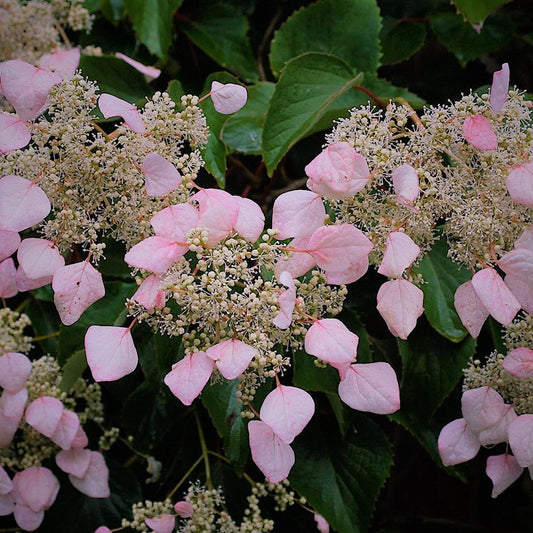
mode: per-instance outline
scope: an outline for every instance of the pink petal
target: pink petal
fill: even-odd
[[[385,321],[390,331],[393,335],[405,340],[415,327],[418,319],[422,314],[424,310],[423,305],[423,300],[424,296],[421,290],[409,281],[401,279],[386,282],[380,288],[377,295],[377,309]]]
[[[505,326],[509,326],[517,312],[520,310],[520,305],[499,274],[492,268],[486,268],[477,272],[472,278],[472,285],[482,304],[493,318]]]
[[[165,291],[160,289],[161,283],[161,278],[151,273],[141,284],[135,293],[133,295],[131,299],[139,303],[148,310],[157,308],[160,309],[164,307],[166,300]]]
[[[25,421],[36,430],[47,437],[51,437],[59,425],[64,408],[62,402],[56,398],[47,396],[42,396],[31,402],[27,408],[25,414]]]
[[[186,501],[181,501],[176,503],[175,503],[173,507],[175,512],[177,513],[177,515],[183,518],[188,518],[192,516],[194,512],[194,510],[193,505]]]
[[[488,446],[508,441],[508,426],[515,420],[517,416],[512,406],[505,404],[505,408],[503,411],[503,415],[498,422],[497,422],[492,426],[479,432],[478,434],[478,438],[482,446]]]
[[[510,73],[508,63],[503,63],[501,70],[494,72],[493,77],[492,85],[490,93],[490,104],[494,114],[499,114],[502,110],[507,100],[508,96]]]
[[[51,208],[49,199],[40,187],[26,179],[12,175],[8,175],[0,178],[0,229],[15,231],[21,231],[37,224],[43,220],[48,214]]]
[[[175,516],[168,514],[162,514],[151,518],[147,518],[145,521],[146,525],[152,529],[156,533],[173,533],[175,526]]]
[[[377,273],[390,277],[401,277],[405,269],[409,267],[420,253],[420,249],[408,235],[402,232],[396,231],[389,234],[387,238],[382,262]]]
[[[455,292],[454,301],[455,308],[463,324],[473,338],[477,338],[485,321],[490,314],[486,309],[477,295],[471,281],[467,281],[459,286]]]
[[[18,290],[22,292],[31,290],[42,287],[51,283],[52,280],[50,276],[46,276],[41,278],[33,279],[28,278],[25,272],[22,268],[18,268],[15,275],[16,284],[18,288]]]
[[[20,268],[22,268],[27,278],[35,280],[40,278],[49,277],[50,281],[55,271],[64,265],[65,261],[58,249],[53,242],[45,239],[31,238],[23,240],[18,248],[17,257]]]
[[[282,240],[292,237],[304,237],[311,236],[318,227],[323,226],[326,214],[325,208],[321,198],[318,194],[310,191],[297,190],[284,193],[276,199],[273,206],[272,219],[272,228],[278,231],[275,238]]]
[[[166,195],[172,191],[180,185],[182,178],[180,174],[173,164],[161,156],[156,153],[150,153],[144,158],[141,169],[145,176],[145,187],[148,195],[151,196],[161,197]]]
[[[533,251],[533,225],[530,225],[522,234],[516,241],[514,245],[515,249],[524,248],[529,249],[527,250]]]
[[[85,350],[88,364],[90,368],[95,381],[114,381],[130,373],[136,368],[138,361],[138,356],[133,341],[130,330],[124,327],[104,326],[100,326],[92,325],[87,331],[85,338]]]
[[[9,476],[3,467],[0,464],[0,495],[4,495],[10,493],[13,487],[11,480]],[[2,516],[1,513],[0,516]]]
[[[388,363],[380,362],[361,364],[352,364],[344,377],[339,383],[338,392],[342,401],[354,409],[379,414],[390,414],[400,409],[400,394],[398,382],[394,370]]]
[[[93,498],[106,498],[110,496],[110,491],[108,483],[109,473],[105,460],[101,453],[95,451],[91,451],[91,456],[89,465],[83,477],[79,478],[69,473],[69,479],[74,487],[81,492],[86,495]]]
[[[453,421],[446,425],[441,431],[438,438],[438,450],[444,466],[451,466],[465,462],[476,456],[480,448],[480,444],[476,435],[468,426],[465,420],[462,418]]]
[[[13,259],[10,257],[0,263],[0,298],[10,298],[16,295],[19,290],[16,278],[16,271]]]
[[[506,285],[515,297],[523,310],[530,314],[533,314],[533,284],[532,280],[524,281],[512,275],[506,275],[504,280]]]
[[[10,494],[4,495],[0,495],[0,517],[3,516],[7,516],[13,513],[14,509],[14,502]]]
[[[325,318],[314,322],[307,332],[305,338],[305,349],[307,353],[327,362],[336,368],[343,374],[356,359],[358,342],[358,336],[350,331],[340,320],[332,318]]]
[[[325,278],[327,283],[330,284],[339,285],[353,283],[359,279],[367,272],[369,265],[368,256],[358,258],[351,258],[355,260],[346,269],[339,271],[333,271],[329,270],[325,272]]]
[[[148,82],[159,77],[161,73],[161,70],[151,66],[147,66],[119,52],[115,53],[116,57],[121,59],[143,74]]]
[[[58,426],[50,438],[54,443],[64,450],[70,449],[80,427],[80,422],[76,413],[65,409],[62,414]]]
[[[62,78],[71,78],[75,73],[80,61],[81,52],[79,48],[74,48],[67,50],[59,50],[53,53],[43,55],[39,60],[39,65],[40,67],[54,72]]]
[[[265,219],[264,214],[259,205],[255,202],[247,198],[243,198],[238,196],[234,198],[238,205],[238,215],[234,227],[236,232],[247,241],[252,243],[256,242],[263,232]]]
[[[509,173],[506,179],[506,187],[513,201],[524,206],[533,207],[533,161],[530,162],[516,167]]]
[[[35,67],[29,64],[19,60],[11,60],[0,63],[0,81],[3,94],[15,109],[19,117],[24,120],[33,120],[43,113],[48,104],[48,95],[52,86],[61,82],[62,80],[60,76],[45,69]]]
[[[91,460],[91,449],[73,448],[66,450],[62,450],[58,452],[55,459],[58,466],[61,470],[78,478],[83,478],[87,471]]]
[[[153,236],[143,240],[132,247],[126,254],[124,258],[125,262],[131,266],[144,269],[157,274],[163,274],[176,261],[185,255],[189,248],[178,244],[173,240],[165,237]]]
[[[253,420],[248,423],[249,443],[253,461],[265,476],[272,483],[276,483],[285,479],[288,475],[295,461],[294,453],[289,444],[283,442],[273,431],[268,425],[261,421]]]
[[[101,274],[87,261],[81,262],[64,266],[55,271],[53,276],[52,287],[54,291],[54,302],[62,322],[64,324],[68,326],[76,322],[87,308],[105,295],[105,290]]]
[[[2,409],[0,409],[0,447],[9,446],[18,428],[19,422],[16,418],[12,418],[5,415]]]
[[[0,387],[12,393],[15,393],[24,388],[32,369],[31,361],[23,354],[15,352],[8,352],[1,356],[0,357]]]
[[[461,400],[462,413],[464,418],[470,429],[476,433],[490,428],[497,424],[506,413],[508,409],[499,393],[491,387],[487,386],[483,386],[475,389],[466,390],[463,394]]]
[[[95,531],[94,533],[113,533],[111,529],[110,529],[106,526],[99,526]]]
[[[42,510],[36,512],[32,511],[29,507],[19,503],[14,505],[14,517],[17,524],[20,527],[25,531],[33,531],[37,529],[41,524],[44,518],[44,511]]]
[[[328,146],[305,167],[305,171],[308,177],[307,186],[310,190],[327,198],[340,199],[351,197],[365,186],[370,180],[370,173],[365,158],[346,142],[338,142]]]
[[[509,352],[503,361],[503,368],[516,377],[523,379],[528,379],[533,378],[533,350],[526,347],[521,347],[513,349]]]
[[[107,93],[101,95],[99,98],[98,105],[105,119],[108,118],[117,116],[122,118],[127,125],[136,133],[141,134],[145,134],[146,128],[140,114],[135,105]]]
[[[213,371],[214,361],[203,352],[189,353],[181,360],[173,365],[171,371],[165,376],[164,381],[174,395],[185,405],[191,405],[193,401],[201,392],[207,383]]]
[[[533,283],[533,251],[526,248],[517,248],[503,255],[499,260],[498,265],[504,272],[522,280],[527,283]]]
[[[28,398],[28,392],[26,388],[23,388],[16,392],[11,393],[6,390],[3,391],[0,397],[0,409],[6,417],[18,422],[22,419]]]
[[[11,256],[17,249],[21,241],[19,234],[17,232],[8,230],[0,230],[0,262]]]
[[[71,445],[71,449],[78,448],[84,448],[89,445],[88,444],[88,438],[85,432],[81,426],[80,426],[76,435]]]
[[[481,150],[495,150],[497,147],[498,141],[496,136],[488,119],[481,115],[473,115],[466,118],[463,124],[463,133],[466,140],[473,146]]]
[[[315,513],[314,515],[314,519],[317,525],[317,530],[321,533],[329,533],[330,531],[329,525],[325,519],[320,515]]]
[[[157,236],[167,238],[177,242],[186,243],[188,235],[192,229],[198,227],[198,222],[199,214],[197,209],[191,204],[184,203],[170,206],[161,210],[154,215],[151,220],[151,224]]]
[[[281,283],[287,287],[288,289],[280,294],[278,301],[280,307],[280,311],[274,318],[272,323],[281,329],[287,329],[290,325],[292,321],[292,315],[296,301],[296,289],[293,278],[289,272],[283,271],[279,278]]]
[[[35,513],[49,508],[54,502],[59,490],[59,482],[49,469],[42,467],[33,466],[16,473],[12,481],[14,488],[14,498],[16,503],[24,505],[28,507]]]
[[[24,121],[17,116],[5,113],[0,113],[0,155],[6,153],[25,147],[31,141],[31,133]]]
[[[309,241],[310,237],[294,238],[288,246],[301,251],[298,252],[293,252],[290,257],[280,257],[276,263],[274,269],[278,280],[284,271],[288,272],[294,279],[305,274],[315,266],[316,266],[316,262],[312,255],[305,251],[309,246]]]
[[[512,455],[506,454],[495,456],[491,456],[487,458],[486,473],[493,483],[493,489],[491,495],[492,498],[496,498],[500,494],[519,478],[522,473],[523,469]]]
[[[408,206],[412,206],[415,201],[418,197],[420,191],[418,173],[410,164],[404,164],[394,170],[392,176],[393,186],[396,194],[397,202],[401,205]]]
[[[270,427],[277,437],[278,437],[285,443],[290,444],[298,434],[300,434],[311,419],[315,410],[315,404],[310,394],[303,390],[296,387],[278,385],[275,389],[268,394],[263,402],[260,411],[261,420]]]
[[[514,455],[519,465],[523,467],[529,467],[533,466],[533,414],[522,414],[515,419],[509,426],[508,431],[510,445]]]
[[[213,80],[210,93],[216,111],[223,114],[230,114],[235,112],[242,108],[247,103],[247,92],[246,88],[240,85],[229,83],[225,85]]]
[[[231,380],[240,376],[248,367],[253,358],[258,354],[257,349],[252,347],[241,341],[236,339],[229,339],[212,346],[206,350],[205,354],[214,361],[217,368],[226,379]]]

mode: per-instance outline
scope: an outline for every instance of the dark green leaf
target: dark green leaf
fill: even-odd
[[[314,363],[316,358],[307,354],[306,352],[299,350],[294,353],[293,360],[293,381],[294,385],[309,391],[319,391],[337,393],[339,381],[339,376],[337,371],[329,365],[324,368],[317,367]]]
[[[483,22],[487,17],[489,15],[495,11],[501,6],[511,1],[509,0],[451,0],[455,5],[461,14],[467,18],[469,22],[475,24]]]
[[[434,329],[449,340],[457,342],[463,339],[468,334],[455,310],[454,303],[454,297],[457,287],[471,278],[471,273],[468,269],[460,267],[447,256],[448,247],[445,236],[434,244],[430,253],[424,257],[415,271],[420,273],[427,283],[421,285],[424,295],[424,305],[426,317]]]
[[[60,385],[60,390],[67,393],[81,376],[87,367],[87,363],[84,350],[78,350],[69,357],[62,369],[62,377]]]
[[[382,26],[378,8],[375,0],[324,0],[305,7],[294,13],[280,28],[275,34],[271,45],[270,62],[273,73],[278,77],[285,63],[291,59],[308,52],[321,52],[339,57],[352,67],[360,71],[374,73],[378,67],[380,55],[379,44],[379,33]]]
[[[424,43],[426,35],[426,28],[424,23],[392,19],[384,19],[383,26],[380,36],[382,53],[381,64],[388,65],[398,63],[407,59],[420,49]]]
[[[98,4],[101,11],[105,18],[112,23],[116,25],[122,18],[124,10],[124,4],[123,0],[98,0]]]
[[[290,60],[284,67],[269,106],[264,127],[262,143],[263,158],[269,173],[273,172],[281,159],[294,144],[311,132],[333,101],[344,92],[361,81],[362,75],[356,74],[346,62],[335,56],[317,53],[308,53]]]
[[[185,94],[183,87],[180,81],[176,80],[172,80],[168,85],[167,92],[172,100],[177,103],[180,103],[181,96]]]
[[[318,422],[311,423],[293,445],[296,457],[296,461],[289,477],[292,486],[307,499],[309,505],[325,518],[330,525],[339,533],[360,533],[368,529],[377,496],[387,477],[392,463],[392,452],[390,443],[379,427],[366,416],[358,416],[347,432],[345,439],[340,439],[336,431],[328,431]]]
[[[55,306],[52,302],[32,299],[24,309],[24,313],[30,318],[35,337],[47,337],[37,341],[45,353],[57,353],[59,345],[59,335],[61,324]]]
[[[183,31],[192,42],[223,67],[240,76],[246,81],[252,82],[258,79],[257,70],[247,35],[248,29],[248,22],[246,17],[237,9],[229,5],[213,3],[206,9],[202,10],[197,19],[185,21],[181,27]]]

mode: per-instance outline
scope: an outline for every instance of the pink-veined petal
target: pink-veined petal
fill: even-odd
[[[523,379],[528,379],[533,378],[533,350],[526,347],[519,347],[510,351],[504,359],[503,362],[503,368],[516,377]]]
[[[0,409],[5,416],[15,421],[20,422],[24,413],[24,411],[28,398],[28,392],[26,388],[22,388],[16,392],[11,393],[6,390],[3,391],[0,397]]]
[[[181,502],[176,502],[173,507],[177,515],[183,518],[188,518],[192,516],[194,512],[194,508],[193,508],[192,504],[186,501],[179,501]]]
[[[418,197],[420,191],[418,174],[415,168],[408,164],[404,164],[394,170],[392,174],[392,179],[394,190],[396,194],[397,203],[408,207],[412,206],[415,201]]]
[[[44,518],[44,511],[42,510],[35,512],[29,507],[20,503],[16,503],[13,511],[15,520],[18,526],[25,531],[35,531],[41,524]]]
[[[145,177],[145,187],[148,195],[151,196],[161,197],[167,195],[181,184],[182,177],[174,165],[157,153],[150,153],[144,158],[141,169]]]
[[[515,419],[509,426],[508,430],[509,442],[513,453],[519,465],[523,467],[529,467],[533,466],[533,414],[522,414]]]
[[[167,238],[177,242],[185,243],[187,240],[187,236],[190,231],[198,226],[198,222],[199,214],[197,209],[193,205],[186,203],[172,205],[161,210],[154,215],[151,220],[151,224],[157,236]]]
[[[487,386],[483,386],[463,392],[461,403],[462,413],[465,420],[471,430],[477,433],[492,427],[499,422],[506,413],[508,409],[499,393],[491,387]]]
[[[311,419],[315,411],[315,404],[310,394],[300,388],[289,386],[279,385],[266,396],[260,410],[260,416],[262,421],[267,424],[280,439],[289,445],[299,433],[300,434]]]
[[[533,280],[524,281],[524,280],[508,274],[505,277],[504,281],[506,285],[515,297],[523,310],[530,314],[533,314]]]
[[[265,476],[272,483],[276,483],[286,479],[295,461],[295,455],[290,445],[282,441],[266,423],[257,420],[253,420],[248,423],[249,443],[253,461]]]
[[[288,257],[283,256],[279,258],[274,267],[276,277],[279,279],[281,275],[284,271],[288,272],[294,279],[305,274],[315,266],[316,266],[316,262],[312,255],[305,251],[309,246],[309,237],[294,238],[288,246],[301,251],[299,252],[292,252],[292,255]]]
[[[0,230],[0,262],[8,258],[17,250],[19,245],[21,241],[20,236],[17,232],[9,230]]]
[[[32,368],[31,362],[26,355],[16,352],[8,352],[1,356],[0,357],[0,387],[1,387],[11,393],[15,393],[24,388],[27,380],[31,372]]]
[[[513,201],[521,205],[533,207],[533,161],[516,167],[509,173],[506,179],[506,187]]]
[[[263,212],[258,204],[250,199],[236,196],[238,197],[234,197],[238,205],[238,215],[234,227],[236,232],[247,241],[252,243],[256,242],[262,233],[264,228],[265,217]]]
[[[22,292],[31,290],[42,287],[51,283],[53,277],[49,276],[45,276],[41,278],[33,279],[27,278],[25,271],[21,268],[17,268],[15,276],[16,283],[18,290]]]
[[[504,454],[496,456],[491,456],[487,458],[486,473],[493,483],[493,489],[491,495],[492,498],[496,498],[500,494],[519,478],[522,473],[523,469],[516,460],[516,458],[509,454]]]
[[[13,259],[10,257],[0,263],[0,298],[10,298],[16,295],[19,291],[16,276],[16,268]]]
[[[161,73],[161,70],[155,67],[151,66],[147,66],[137,61],[126,55],[116,51],[115,56],[120,59],[121,59],[140,72],[144,75],[147,81],[150,81],[159,77]]]
[[[505,404],[505,408],[503,411],[503,415],[498,422],[497,422],[492,426],[479,432],[477,436],[482,446],[488,446],[508,441],[508,428],[517,416],[512,406]]]
[[[78,429],[77,433],[71,445],[71,449],[78,448],[84,448],[89,445],[88,444],[88,438],[85,432],[81,426]]]
[[[11,480],[9,476],[3,467],[0,464],[0,495],[4,495],[10,493],[13,487]]]
[[[86,495],[93,498],[106,498],[110,496],[110,491],[108,483],[109,473],[105,460],[101,453],[95,451],[91,451],[90,461],[87,469],[83,477],[79,478],[69,473],[69,479],[74,487],[81,492]]]
[[[50,438],[54,443],[64,450],[70,449],[80,427],[80,422],[78,416],[75,412],[64,409],[58,425],[56,429]]]
[[[106,526],[100,526],[93,532],[96,533],[113,533],[113,531]]]
[[[401,277],[404,270],[410,266],[419,255],[420,249],[408,235],[403,232],[396,231],[391,233],[387,236],[383,259],[378,271],[381,274],[390,277]]]
[[[71,78],[75,73],[79,65],[81,54],[79,48],[72,48],[68,50],[59,50],[50,54],[44,54],[39,60],[39,65],[40,67],[54,72],[62,78]]]
[[[214,365],[214,361],[203,352],[187,354],[184,358],[173,365],[171,371],[165,376],[164,381],[174,395],[185,405],[191,405],[193,401],[201,392],[207,383],[212,373]]]
[[[25,412],[25,421],[36,430],[47,437],[51,437],[56,430],[60,422],[64,407],[61,401],[56,398],[47,396],[41,396],[30,403]]]
[[[533,224],[531,224],[522,234],[516,241],[514,247],[515,249],[524,248],[529,249],[527,250],[533,251]]]
[[[505,62],[502,66],[501,70],[494,72],[490,95],[490,104],[494,114],[499,114],[502,110],[508,98],[509,82],[510,76],[509,65]]]
[[[423,301],[424,296],[422,291],[408,280],[401,279],[385,282],[380,288],[377,295],[377,308],[380,314],[385,321],[391,333],[396,336],[405,340],[415,327],[418,319],[422,314],[424,310]]]
[[[7,516],[13,513],[14,509],[14,502],[12,498],[9,494],[4,495],[0,494],[0,517],[3,516]]]
[[[154,533],[173,533],[175,526],[175,516],[165,513],[160,515],[159,515],[145,520],[146,525],[152,529]]]
[[[321,533],[328,533],[330,532],[330,528],[328,522],[320,515],[315,513],[314,515],[314,519],[316,523],[318,532]]]
[[[285,271],[280,274],[279,279],[280,282],[288,288],[278,296],[278,303],[280,307],[279,313],[274,318],[272,323],[281,329],[287,329],[290,325],[292,321],[292,315],[296,301],[296,289],[292,275],[288,272]]]
[[[329,270],[325,272],[325,279],[328,284],[339,285],[353,283],[359,279],[367,272],[369,265],[368,256],[363,256],[359,258],[350,258],[355,260],[345,269],[338,271],[333,271]]]
[[[533,251],[526,248],[517,248],[503,255],[498,262],[498,266],[506,273],[518,278],[527,283],[533,284]]]
[[[153,236],[147,238],[133,246],[126,254],[124,258],[125,262],[131,266],[144,269],[157,274],[163,274],[176,261],[185,255],[189,248],[178,244],[174,240],[158,236]]]
[[[79,448],[72,448],[67,450],[62,450],[55,456],[56,463],[61,470],[78,478],[83,478],[87,471],[91,460],[91,450]]]
[[[58,249],[53,242],[45,239],[31,238],[27,238],[22,241],[18,247],[17,256],[20,268],[22,268],[28,279],[37,279],[45,277],[52,277],[55,271],[64,265],[65,261]]]
[[[31,141],[31,134],[25,122],[17,116],[6,113],[0,113],[0,155],[6,153],[25,147]]]
[[[124,121],[135,133],[144,134],[146,130],[146,127],[136,106],[124,100],[118,98],[110,94],[105,93],[105,94],[100,95],[98,102],[99,108],[105,118],[115,117],[116,116],[121,117]]]
[[[485,321],[488,317],[489,313],[486,309],[475,291],[471,281],[467,281],[459,286],[456,290],[454,298],[454,306],[463,324],[473,338],[477,338]]]
[[[37,512],[48,509],[54,502],[59,490],[59,483],[57,479],[48,468],[33,466],[19,472],[13,477],[14,497],[16,503],[28,506],[33,512]]]
[[[9,446],[18,428],[19,422],[16,418],[12,418],[5,415],[2,409],[0,409],[0,447],[5,447]]]
[[[464,418],[453,421],[446,425],[441,431],[438,438],[438,450],[442,461],[445,466],[451,466],[465,462],[475,457],[480,449],[480,444],[476,435],[468,426]]]
[[[205,351],[206,355],[214,361],[217,368],[226,379],[231,380],[240,376],[247,368],[252,360],[258,353],[257,349],[237,339],[230,339],[212,346]]]
[[[490,121],[485,117],[481,115],[473,115],[466,118],[463,124],[463,133],[466,140],[473,146],[481,150],[496,150],[498,142],[496,135],[493,130]]]
[[[50,202],[43,190],[34,183],[26,179],[13,175],[8,175],[0,178],[0,229],[15,231],[21,231],[37,224],[43,220],[48,214],[51,208]]]
[[[151,273],[141,284],[135,293],[133,295],[131,299],[139,303],[148,310],[157,308],[160,309],[164,307],[166,301],[165,290],[160,289],[161,283],[161,277]]]
[[[213,80],[210,93],[216,111],[222,114],[230,114],[235,112],[242,108],[247,103],[247,91],[245,87],[240,85],[230,83],[226,84],[222,84]]]
[[[85,349],[87,361],[95,381],[113,381],[121,378],[130,373],[136,368],[138,361],[138,355],[129,329],[124,327],[106,326],[102,326],[92,325],[87,331],[85,337]]]

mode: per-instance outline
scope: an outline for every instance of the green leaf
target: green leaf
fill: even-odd
[[[461,14],[467,18],[470,23],[477,24],[483,22],[487,17],[489,15],[495,11],[501,6],[511,1],[509,0],[451,0],[455,5]]]
[[[261,145],[263,126],[269,102],[275,90],[275,85],[269,82],[261,82],[248,88],[248,99],[246,105],[240,110],[229,117],[223,126],[221,133],[223,141],[230,149],[241,153],[257,155],[261,155]]]
[[[446,256],[448,249],[445,236],[433,245],[432,251],[423,258],[418,267],[413,269],[421,274],[427,283],[421,285],[424,295],[424,302],[425,314],[433,328],[450,341],[459,342],[468,334],[461,321],[455,309],[454,302],[454,297],[457,287],[471,278],[471,273],[468,269],[460,267]]]
[[[355,69],[365,72],[375,72],[379,65],[380,52],[379,47],[379,33],[382,25],[376,0],[324,0],[312,4],[297,11],[285,22],[275,34],[271,45],[270,60],[271,68],[275,76],[279,76],[284,64],[293,58],[308,52],[317,52],[329,54],[339,57]]]
[[[165,59],[172,41],[173,19],[175,12],[181,4],[183,0],[125,0],[125,9],[130,18],[135,32],[138,38],[148,49],[153,54],[162,59]]]
[[[181,98],[185,93],[185,91],[180,81],[176,80],[172,80],[169,84],[166,91],[174,102],[179,103]]]
[[[257,69],[247,34],[248,30],[248,20],[239,10],[232,6],[225,4],[211,3],[207,9],[200,10],[198,18],[191,20],[185,20],[180,27],[190,40],[220,65],[241,77],[246,81],[253,82],[258,79]]]
[[[383,20],[383,27],[380,36],[383,56],[380,61],[384,65],[390,65],[398,63],[407,59],[410,57],[423,46],[426,35],[426,28],[424,23],[408,21],[397,19],[388,18]]]
[[[453,53],[463,67],[470,61],[503,48],[513,36],[514,26],[510,18],[502,14],[492,15],[486,20],[479,34],[469,23],[463,21],[462,16],[452,13],[441,13],[430,18],[431,26],[439,41]]]
[[[78,350],[69,357],[62,369],[62,377],[60,385],[60,390],[67,393],[81,376],[87,367],[87,363],[84,350]]]
[[[284,67],[269,106],[264,126],[262,145],[263,158],[269,174],[273,172],[281,159],[294,144],[311,132],[331,104],[340,94],[361,81],[362,75],[356,74],[346,62],[335,56],[317,53],[308,53],[290,60]]]
[[[57,354],[59,347],[59,335],[61,324],[55,306],[52,302],[32,299],[24,309],[24,313],[30,318],[35,337],[48,337],[36,342],[38,342],[44,353]]]
[[[309,505],[325,518],[337,533],[361,533],[368,529],[377,496],[387,477],[392,463],[392,451],[390,443],[380,428],[366,416],[356,416],[353,424],[347,431],[345,439],[340,439],[336,430],[331,431],[315,421],[306,428],[302,435],[295,440],[294,447],[296,462],[289,476],[290,483],[299,493],[307,499]]]
[[[100,89],[100,93],[109,93],[136,105],[142,107],[146,101],[146,97],[152,94],[152,90],[146,81],[143,75],[124,61],[113,56],[92,56],[82,55],[80,61],[80,69],[84,75],[98,83]]]
[[[293,360],[293,382],[295,386],[310,391],[319,391],[337,393],[339,381],[339,376],[337,371],[329,365],[324,368],[317,367],[313,362],[317,359],[302,350],[299,350],[294,353]]]
[[[124,10],[124,0],[98,0],[98,4],[101,11],[105,18],[110,22],[116,25],[122,18]]]

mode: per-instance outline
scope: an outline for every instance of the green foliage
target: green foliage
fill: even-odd
[[[488,16],[502,6],[511,0],[453,0],[453,2],[461,14],[471,23],[476,24],[483,22]]]
[[[401,62],[409,58],[423,46],[426,36],[426,28],[423,23],[414,21],[385,18],[383,21],[383,27],[380,35],[382,55],[381,62],[384,65],[389,65]]]

